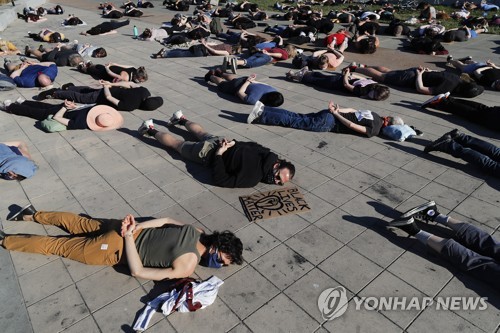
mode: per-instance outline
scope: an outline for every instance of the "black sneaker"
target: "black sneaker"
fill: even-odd
[[[436,203],[434,201],[430,201],[419,206],[413,208],[404,213],[400,218],[401,219],[413,218],[419,221],[424,222],[434,221],[439,214]]]
[[[18,212],[8,219],[10,221],[22,221],[24,216],[27,215],[32,215],[36,213],[37,212],[35,208],[34,208],[32,204],[29,204],[24,207]]]
[[[4,241],[2,240],[4,239],[6,235],[3,231],[3,230],[0,229],[0,241]]]
[[[453,56],[452,55],[448,55],[447,59],[447,63],[449,63],[453,60]]]
[[[424,148],[424,152],[429,153],[433,151],[437,151],[448,152],[449,150],[449,146],[452,141],[452,137],[448,132],[441,137],[431,143]]]
[[[50,89],[43,91],[38,94],[37,100],[51,99],[55,96],[52,95],[59,89],[55,88],[51,88],[53,89]]]
[[[72,83],[65,83],[67,84],[63,84],[61,87],[62,90],[66,90],[70,87],[74,87],[75,85]]]
[[[211,69],[211,71],[210,69],[204,77],[204,79],[207,83],[208,81],[209,83],[211,76],[215,75],[215,71]]]
[[[455,129],[451,131],[446,134],[450,135],[451,139],[454,140],[454,139],[462,134],[458,129]]]
[[[458,61],[463,62],[472,60],[472,57],[471,56],[467,56],[467,57],[457,59]]]
[[[402,218],[391,221],[388,225],[389,228],[398,228],[404,231],[410,235],[411,236],[415,236],[420,230],[416,224],[415,219],[411,216],[408,218]]]

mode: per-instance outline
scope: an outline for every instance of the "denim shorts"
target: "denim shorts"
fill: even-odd
[[[219,142],[223,140],[224,137],[208,134],[198,142],[187,141],[182,144],[181,149],[181,155],[184,159],[192,161],[206,166],[210,165],[214,154],[219,145]]]

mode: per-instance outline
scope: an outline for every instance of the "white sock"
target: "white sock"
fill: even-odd
[[[427,243],[428,239],[433,235],[425,231],[421,230],[414,236],[425,245],[427,245]]]
[[[434,221],[440,224],[442,224],[446,226],[448,226],[448,221],[449,217],[445,215],[441,214],[439,214],[435,219]]]

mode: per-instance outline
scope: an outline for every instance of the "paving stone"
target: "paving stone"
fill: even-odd
[[[201,219],[200,222],[207,226],[211,230],[231,230],[236,231],[240,229],[245,227],[249,222],[246,217],[231,206],[225,206],[225,207]]]
[[[275,297],[280,291],[273,284],[268,281],[252,267],[248,266],[227,279],[224,284],[225,288],[222,288],[219,293],[219,297],[224,301],[239,318],[244,319]]]
[[[61,260],[54,260],[32,271],[28,274],[19,277],[19,281],[26,304],[29,306],[42,299],[72,284],[73,283]]]
[[[303,256],[284,245],[280,245],[264,255],[252,263],[252,266],[265,276],[275,285],[280,289],[284,289],[312,269],[314,267]],[[270,260],[270,258],[279,258],[279,260]]]
[[[324,217],[317,221],[314,225],[318,227],[329,234],[333,237],[345,244],[347,243],[361,233],[367,228],[359,223],[354,223],[345,219],[347,213],[339,209],[338,208]]]
[[[367,332],[365,331],[382,333],[397,332],[402,332],[403,330],[392,321],[376,311],[365,310],[362,306],[360,310],[356,310],[354,302],[351,300],[348,305],[347,311],[341,316],[330,321],[325,322],[323,325],[329,332],[335,332],[340,331],[348,333]]]
[[[315,226],[310,226],[295,235],[286,241],[285,244],[305,258],[314,265],[318,264],[328,257],[333,253],[343,246],[343,244],[327,234],[317,227]]]
[[[383,269],[371,261],[367,259],[348,247],[345,246],[331,256],[319,265],[318,268],[319,268],[351,291],[355,293],[363,288],[379,274],[381,273]],[[356,275],[356,279],[352,278]]]
[[[212,305],[202,310],[192,313],[175,313],[169,316],[168,320],[177,332],[208,332],[206,333],[218,331],[224,332],[235,326],[239,321],[237,316],[218,298]],[[224,320],[212,320],[215,318],[224,318]]]
[[[141,288],[137,288],[104,307],[93,313],[93,317],[95,318],[96,322],[101,330],[107,332],[116,332],[131,331],[137,317],[137,316],[145,305],[140,300],[145,291]],[[153,325],[164,318],[160,310],[160,313],[155,313],[151,319],[150,325]],[[120,323],[120,325],[116,325],[116,323]]]
[[[299,306],[318,322],[323,322],[324,320],[318,307],[318,299],[320,294],[326,289],[336,287],[340,284],[320,270],[315,268],[308,273],[285,290],[284,294],[294,301]],[[349,297],[353,295],[350,293]]]
[[[362,171],[353,168],[343,173],[335,178],[335,180],[349,187],[355,191],[361,192],[362,191],[374,184],[378,181],[377,177],[370,175]]]
[[[405,297],[408,299],[412,297],[418,297],[420,300],[424,295],[402,280],[388,272],[384,272],[376,278],[372,283],[359,294],[360,297],[366,296],[367,297],[377,297],[384,296]],[[381,313],[400,327],[407,327],[414,319],[418,314],[418,310],[412,308],[411,310],[400,310],[402,309],[395,310],[393,309],[389,310],[383,309],[379,311]]]
[[[487,332],[492,332],[498,328],[498,322],[500,318],[500,314],[498,310],[499,306],[498,298],[495,295],[495,291],[483,282],[463,273],[458,273],[442,291],[437,295],[443,297],[454,297],[458,296],[467,298],[470,297],[489,297],[486,301],[487,306],[486,310],[470,309],[452,310],[458,315],[474,325]]]
[[[305,228],[310,225],[308,222],[303,219],[298,215],[287,215],[287,216],[271,219],[264,220],[253,223],[258,223],[261,227],[280,240],[283,241],[287,239]]]
[[[314,332],[318,327],[320,325],[296,305],[287,297],[281,294],[261,308],[247,319],[246,318],[245,323],[253,332],[271,332],[271,331],[279,333],[290,332]]]
[[[107,267],[90,276],[83,279],[76,283],[77,288],[80,290],[86,304],[92,313],[106,305],[116,300],[131,291],[139,287],[139,284],[137,280],[125,274],[117,274],[113,268]]]
[[[483,332],[483,331],[469,322],[468,322],[458,315],[452,312],[446,311],[437,311],[425,310],[418,319],[419,319],[408,328],[408,332],[417,332],[428,331],[439,332],[453,331],[457,332],[461,331],[474,332]]]
[[[313,194],[321,198],[328,198],[328,202],[333,205],[338,207],[355,197],[359,193],[346,186],[334,180],[330,180],[330,181],[318,187],[312,191]]]
[[[243,228],[239,230],[236,234],[241,240],[244,245],[244,250],[243,254],[245,261],[250,262],[254,260],[278,245],[279,241],[274,237],[256,224],[255,223],[251,223]]]
[[[45,332],[50,333],[60,331],[70,326],[84,318],[90,315],[89,311],[77,289],[73,284],[28,307],[28,310],[32,324],[36,328],[36,332]]]
[[[420,244],[418,244],[403,254],[387,268],[388,271],[399,277],[423,293],[429,296],[434,296],[449,282],[456,270],[450,265],[440,258],[438,254]]]
[[[446,207],[444,208],[452,209],[458,205],[462,201],[466,198],[466,195],[447,186],[444,186],[437,183],[430,183],[419,191],[417,195],[430,200],[433,200],[441,206]]]

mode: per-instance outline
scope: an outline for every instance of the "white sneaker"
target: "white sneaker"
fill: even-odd
[[[315,42],[316,39],[313,33],[311,32],[309,32],[308,37],[309,37],[311,42]]]
[[[22,104],[26,99],[20,96],[20,97],[17,98],[15,102],[15,103],[20,104]]]
[[[263,112],[264,105],[262,102],[258,101],[254,106],[252,110],[247,119],[247,123],[250,124],[256,119],[260,117]]]
[[[139,134],[143,136],[148,134],[147,133],[148,129],[153,128],[154,128],[154,124],[152,119],[147,119],[149,120],[144,121],[138,129]]]
[[[179,110],[175,112],[174,113],[167,123],[168,126],[174,126],[178,124],[180,120],[184,117],[182,110]]]
[[[12,104],[12,101],[10,100],[5,100],[4,102],[0,102],[0,110],[5,111],[7,111],[7,107],[11,104]]]

